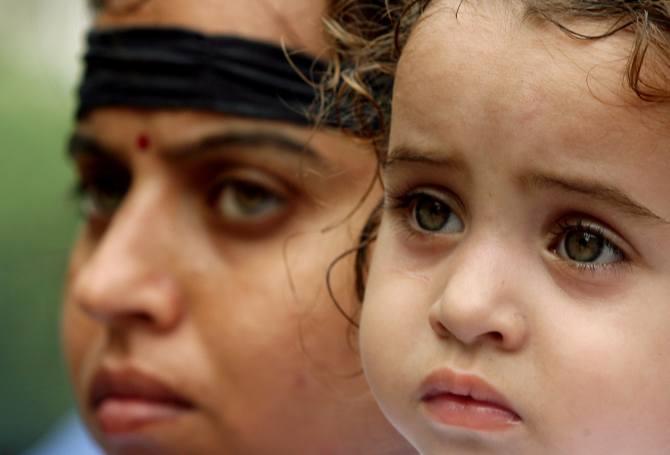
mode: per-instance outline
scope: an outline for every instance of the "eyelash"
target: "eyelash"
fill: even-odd
[[[549,249],[555,256],[568,265],[584,272],[599,272],[630,265],[630,258],[619,245],[619,241],[609,229],[585,215],[578,214],[568,217],[564,217],[554,224],[555,228],[550,233]],[[414,215],[413,208],[419,197],[426,197],[433,198],[445,205],[457,216],[462,219],[459,210],[454,210],[454,204],[446,197],[437,196],[435,192],[444,193],[444,189],[432,189],[428,187],[419,187],[405,191],[391,191],[387,188],[384,200],[384,210],[388,212],[406,237],[408,241],[414,240],[428,242],[440,237],[444,238],[454,234],[426,231],[416,226],[416,221],[411,219]],[[609,252],[619,258],[611,262],[581,262],[573,259],[560,256],[559,251],[560,245],[571,232],[577,232],[590,234],[602,240],[602,254]]]
[[[96,196],[107,196],[118,197],[120,205],[129,190],[131,182],[131,175],[123,169],[115,168],[105,165],[91,165],[79,170],[79,176],[70,193],[75,204],[77,204],[80,216],[94,222],[103,221],[109,221],[117,208],[110,209],[110,213],[89,213],[84,209],[83,205],[87,200]]]
[[[552,253],[558,256],[558,248],[559,244],[565,236],[571,232],[578,231],[592,234],[603,239],[603,248],[608,249],[620,256],[620,260],[609,263],[587,263],[561,258],[571,266],[576,268],[581,271],[592,272],[613,269],[618,267],[630,265],[630,259],[622,247],[618,247],[618,241],[612,238],[616,236],[606,228],[586,215],[575,215],[568,217],[564,217],[555,224],[556,228],[550,232],[551,236],[550,247]]]
[[[203,195],[208,215],[216,224],[229,227],[242,226],[247,234],[254,230],[262,232],[285,215],[290,207],[287,193],[268,183],[263,182],[249,174],[260,171],[246,170],[233,172],[230,166],[218,168],[212,166],[197,181]],[[133,175],[124,167],[107,163],[83,162],[78,165],[78,179],[70,192],[72,200],[76,206],[80,217],[97,229],[103,229],[111,221],[128,194]],[[257,191],[268,215],[264,218],[260,212],[257,217],[240,212],[240,219],[230,218],[230,204],[240,203],[238,199],[229,199],[225,209],[217,206],[224,192],[232,196],[247,195],[252,190]]]
[[[436,240],[446,235],[446,234],[424,230],[414,225],[415,223],[410,220],[413,205],[422,197],[428,197],[436,200],[448,207],[451,212],[462,220],[461,212],[452,208],[456,205],[461,206],[450,201],[448,197],[440,196],[437,194],[449,194],[452,199],[456,199],[456,195],[452,195],[449,191],[443,188],[418,187],[406,190],[392,190],[386,189],[383,210],[389,212],[394,220],[398,222],[399,227],[408,240],[416,239],[426,241]]]
[[[207,192],[207,203],[213,212],[223,209],[221,207],[217,208],[217,204],[221,203],[221,198],[226,195],[225,190],[234,191],[237,196],[245,196],[244,192],[251,193],[256,192],[258,196],[266,202],[276,205],[276,209],[282,212],[271,214],[268,219],[259,216],[260,219],[256,221],[241,221],[240,223],[245,224],[255,223],[262,225],[279,217],[286,211],[289,204],[289,200],[285,193],[274,187],[266,183],[261,182],[254,178],[232,175],[228,175],[223,177],[219,177]],[[246,214],[241,217],[247,216],[252,219],[257,214]],[[231,217],[228,221],[232,223],[236,222]]]

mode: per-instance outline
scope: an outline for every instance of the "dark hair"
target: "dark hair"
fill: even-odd
[[[333,291],[331,283],[332,270],[341,260],[355,253],[355,289],[358,303],[362,304],[365,292],[369,262],[369,253],[371,245],[376,241],[378,228],[381,220],[381,215],[383,204],[384,203],[380,202],[370,214],[359,236],[358,241],[356,246],[346,251],[332,261],[328,269],[326,277],[327,287],[330,297],[337,309],[353,328],[358,328],[359,308],[353,314],[349,314],[339,303]]]
[[[332,97],[335,103],[354,106],[353,112],[362,136],[367,137],[380,147],[385,148],[388,133],[391,99],[391,90],[381,90],[373,83],[381,78],[394,78],[397,62],[411,32],[432,0],[388,0],[382,5],[361,0],[331,0],[326,28],[335,43],[334,60],[327,85],[330,90],[336,89]],[[628,59],[626,77],[628,85],[641,100],[652,102],[666,102],[670,100],[670,0],[517,0],[525,9],[524,15],[526,19],[546,21],[555,25],[573,38],[585,40],[602,39],[624,30],[632,32],[634,43]],[[574,19],[584,19],[608,23],[607,31],[598,35],[586,35],[564,25]],[[369,109],[370,102],[375,108]]]

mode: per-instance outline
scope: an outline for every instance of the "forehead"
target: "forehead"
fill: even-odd
[[[633,41],[629,33],[620,33],[606,39],[581,41],[570,37],[553,24],[525,18],[520,2],[439,0],[434,2],[414,30],[399,62],[393,108],[395,122],[409,122],[425,131],[441,129],[447,138],[450,127],[462,128],[474,110],[481,116],[496,120],[496,125],[518,131],[520,125],[530,125],[541,120],[544,126],[572,128],[583,131],[585,136],[598,134],[589,126],[600,127],[620,131],[622,126],[641,125],[652,127],[656,124],[667,130],[668,106],[641,102],[629,89],[625,80],[626,65]],[[574,24],[578,31],[595,34],[608,24]]]
[[[289,47],[302,50],[318,55],[323,47],[321,19],[325,5],[325,0],[98,0],[99,13],[96,17],[96,26],[100,28],[146,26],[154,27],[171,26],[184,27],[211,34],[235,35],[258,40],[285,44]],[[92,116],[79,123],[78,127],[98,136],[106,135],[117,138],[135,138],[139,131],[150,133],[153,139],[166,143],[183,142],[221,128],[236,129],[258,128],[285,132],[288,136],[297,132],[301,136],[306,136],[306,128],[295,127],[292,123],[282,123],[244,117],[200,111],[160,109],[135,110],[130,105],[128,109],[97,108]]]
[[[439,82],[445,87],[455,89],[444,92],[445,96],[459,96],[463,90],[481,92],[482,87],[487,90],[481,95],[493,103],[497,100],[507,101],[511,98],[532,92],[548,96],[559,93],[561,84],[571,79],[570,91],[592,91],[597,96],[624,96],[623,76],[632,41],[622,33],[604,40],[580,41],[570,37],[553,24],[525,18],[519,2],[483,1],[460,2],[456,0],[439,0],[434,3],[417,25],[403,53],[398,72],[398,81],[416,82],[419,77],[424,81]],[[411,71],[413,64],[421,64],[422,72]]]
[[[194,143],[204,137],[223,132],[281,132],[287,136],[299,140],[307,138],[311,133],[310,129],[289,124],[265,120],[241,118],[225,114],[186,110],[147,110],[109,107],[94,110],[77,125],[77,131],[94,137],[115,149],[121,150],[134,147],[137,136],[147,134],[155,142],[157,147],[163,149],[179,149],[183,144]]]
[[[142,0],[105,0],[106,6],[96,19],[96,25],[101,27],[112,26],[128,26],[151,25],[178,26],[195,29],[210,34],[231,34],[253,39],[274,42],[283,42],[289,47],[306,50],[314,54],[321,53],[325,45],[322,31],[321,18],[325,12],[326,4],[325,0]]]
[[[138,157],[138,138],[146,136],[151,144],[151,159],[169,158],[174,151],[185,150],[179,153],[183,158],[201,146],[203,152],[209,147],[225,149],[218,141],[213,145],[207,142],[213,138],[228,137],[228,146],[247,151],[257,149],[285,161],[288,165],[297,164],[301,172],[312,173],[316,176],[337,175],[343,182],[352,179],[366,179],[375,163],[374,155],[365,143],[355,141],[336,130],[308,128],[272,121],[239,118],[222,114],[196,111],[147,111],[124,108],[106,108],[95,110],[76,126],[76,134],[91,138],[118,158],[133,159]],[[256,157],[269,156],[257,153]],[[205,155],[194,153],[194,157]],[[276,153],[280,151],[290,152],[294,153]]]
[[[598,176],[606,180],[614,176],[641,199],[659,193],[661,183],[665,189],[670,165],[669,104],[641,102],[628,87],[624,75],[633,37],[624,33],[600,40],[579,41],[569,37],[552,24],[524,20],[521,12],[509,10],[509,2],[476,0],[463,2],[457,19],[455,13],[459,0],[440,0],[434,4],[414,31],[399,63],[395,87],[390,149],[406,148],[458,154],[475,167],[479,162],[474,157],[482,157],[510,176],[522,174],[532,167],[558,170],[588,179]]]

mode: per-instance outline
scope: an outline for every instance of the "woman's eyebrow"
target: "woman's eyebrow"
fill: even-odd
[[[642,204],[636,201],[621,190],[615,187],[595,182],[536,173],[521,177],[522,186],[528,189],[553,189],[571,193],[581,194],[614,207],[623,212],[636,217],[643,218],[656,223],[666,224],[670,224],[670,222],[658,215]]]
[[[193,142],[178,145],[164,150],[165,156],[172,160],[178,161],[196,159],[203,155],[208,155],[214,152],[230,147],[242,147],[251,151],[256,148],[267,147],[295,156],[307,159],[315,164],[326,166],[324,158],[312,147],[306,142],[302,142],[282,133],[267,131],[222,131],[224,132],[213,133],[199,138]]]
[[[118,151],[108,147],[98,141],[93,137],[76,132],[74,132],[69,139],[66,148],[66,153],[70,159],[76,159],[81,156],[92,156],[117,161],[119,155]]]
[[[194,160],[206,155],[219,152],[228,147],[241,147],[252,151],[256,148],[269,147],[281,152],[301,158],[305,158],[322,168],[328,168],[326,161],[318,151],[305,142],[300,141],[282,133],[266,131],[253,131],[249,132],[233,131],[225,131],[210,134],[200,137],[196,140],[165,149],[161,155],[172,161]],[[116,160],[122,153],[102,143],[91,136],[74,131],[69,140],[66,151],[71,160],[83,155]]]

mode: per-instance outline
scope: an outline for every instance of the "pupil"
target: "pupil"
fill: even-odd
[[[110,213],[116,210],[120,204],[121,197],[117,194],[102,193],[96,195],[96,203],[99,209],[105,213]]]
[[[429,231],[438,231],[444,227],[448,222],[451,211],[447,205],[433,198],[427,197],[421,197],[418,201],[415,208],[415,213],[416,221],[420,228]]]
[[[268,199],[268,193],[264,190],[255,186],[249,185],[239,184],[236,193],[235,191],[235,196],[238,203],[243,209],[249,212],[257,211],[262,208],[263,203]]]
[[[592,262],[598,258],[602,251],[604,245],[604,241],[602,237],[596,234],[586,231],[580,231],[576,230],[567,234],[566,241],[566,252],[570,259],[580,262]]]
[[[88,190],[87,203],[88,207],[84,207],[84,212],[88,212],[89,210],[93,210],[99,214],[106,215],[111,215],[119,208],[128,190],[130,183],[125,181],[112,183],[103,181],[98,183],[97,186]]]

